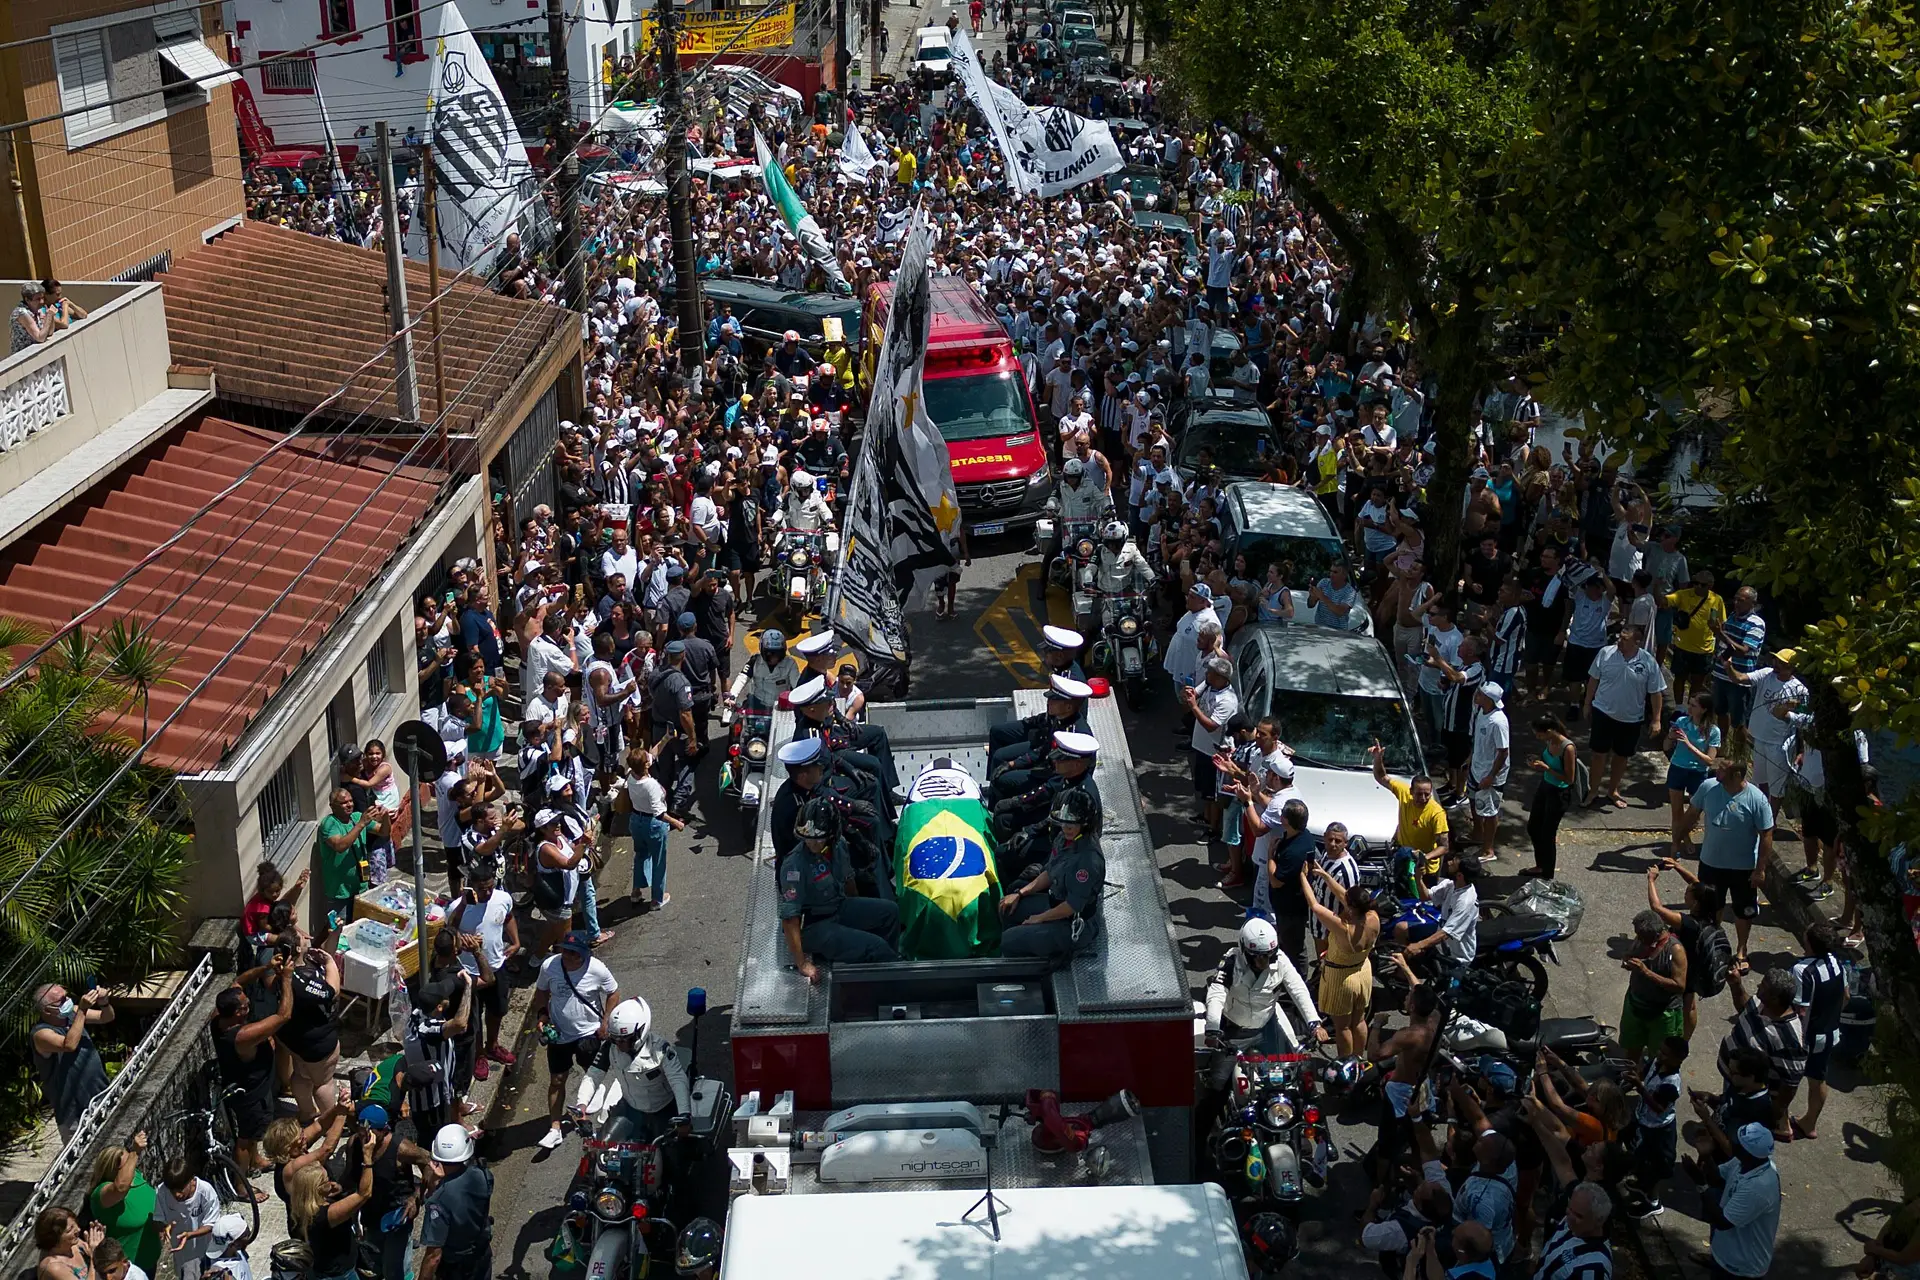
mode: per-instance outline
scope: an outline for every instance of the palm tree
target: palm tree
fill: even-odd
[[[112,781],[146,736],[146,700],[174,659],[126,619],[100,635],[69,632],[12,686],[0,691],[0,891],[12,895],[0,911],[0,1051],[24,1031],[28,991],[38,983],[96,978],[103,982],[135,982],[177,957],[189,852],[186,804],[173,773],[141,762]],[[41,636],[19,619],[0,617],[0,674],[13,675],[13,653],[36,644]],[[142,735],[136,740],[116,726],[140,704]],[[63,840],[57,838],[103,788],[109,793]]]

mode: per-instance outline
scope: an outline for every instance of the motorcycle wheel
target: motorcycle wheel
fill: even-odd
[[[1144,704],[1147,694],[1147,689],[1144,677],[1136,676],[1126,680],[1123,685],[1124,700],[1129,708],[1138,711]]]
[[[1544,1003],[1549,989],[1549,979],[1545,966],[1538,956],[1524,953],[1510,958],[1504,957],[1484,966],[1505,981],[1516,981],[1528,986],[1531,998],[1537,1002]]]

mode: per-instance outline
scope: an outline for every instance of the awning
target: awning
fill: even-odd
[[[241,76],[203,42],[196,14],[190,10],[182,13],[162,15],[155,19],[155,31],[159,42],[158,55],[183,76],[203,89],[240,80]]]

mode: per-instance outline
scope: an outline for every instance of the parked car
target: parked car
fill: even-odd
[[[731,304],[733,315],[741,323],[745,353],[755,360],[781,342],[787,329],[799,332],[802,345],[817,358],[825,348],[825,321],[830,317],[839,317],[847,349],[857,357],[861,335],[860,304],[856,298],[835,294],[786,291],[777,285],[752,280],[708,278],[702,281],[702,293],[717,311],[722,302]]]
[[[1329,821],[1340,821],[1375,848],[1391,844],[1398,820],[1398,802],[1371,775],[1370,747],[1377,740],[1384,749],[1387,773],[1404,781],[1426,771],[1418,736],[1389,654],[1375,638],[1310,626],[1255,624],[1239,629],[1228,648],[1234,664],[1233,683],[1243,711],[1253,717],[1275,716],[1282,741],[1293,750],[1294,793],[1308,806],[1308,831],[1319,836]]]
[[[939,79],[946,79],[950,74],[951,52],[951,36],[945,26],[930,26],[919,29],[915,36],[915,69]]]
[[[1203,400],[1176,410],[1169,425],[1174,443],[1171,462],[1182,486],[1202,464],[1210,464],[1228,479],[1259,479],[1266,474],[1267,459],[1280,453],[1280,441],[1267,412],[1256,404],[1242,404],[1227,400]]]
[[[1073,57],[1080,61],[1086,76],[1101,75],[1109,72],[1113,66],[1113,60],[1108,46],[1097,38],[1083,37],[1073,37],[1072,42]]]
[[[1314,613],[1307,603],[1308,592],[1336,562],[1349,567],[1346,546],[1331,518],[1312,493],[1294,487],[1258,481],[1238,481],[1227,484],[1220,507],[1223,551],[1230,565],[1236,555],[1246,555],[1248,577],[1259,583],[1265,580],[1268,565],[1277,560],[1285,566],[1284,579],[1293,592],[1296,624],[1309,625]],[[1348,632],[1371,636],[1374,623],[1364,604],[1355,603],[1349,617]]]
[[[1124,190],[1128,195],[1136,212],[1152,210],[1160,207],[1163,195],[1169,194],[1165,176],[1160,170],[1145,165],[1129,164],[1106,176],[1103,183],[1109,192]],[[1192,238],[1191,229],[1181,220],[1188,238]]]
[[[1198,265],[1200,252],[1197,239],[1190,224],[1184,216],[1165,210],[1141,210],[1137,206],[1132,216],[1133,225],[1150,236],[1171,237],[1177,240],[1191,263]],[[1167,202],[1172,203],[1173,196],[1169,192]]]
[[[1098,41],[1097,29],[1090,23],[1062,23],[1059,32],[1059,38],[1068,48],[1073,48],[1081,41]]]

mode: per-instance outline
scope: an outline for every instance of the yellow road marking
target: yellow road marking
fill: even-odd
[[[1039,655],[1040,625],[1031,614],[1031,586],[1041,571],[1041,565],[1030,563],[1020,568],[1009,583],[986,608],[974,626],[975,634],[995,657],[1023,687],[1041,687],[1046,677],[1044,662]],[[1048,613],[1053,613],[1053,601],[1048,599]],[[1069,600],[1066,611],[1070,618],[1071,608]]]
[[[843,645],[834,662],[835,670],[848,663],[852,663],[856,670],[860,669],[859,653],[849,646]],[[757,654],[760,649],[760,635],[768,627],[762,626],[757,629],[748,631],[743,638],[742,643],[744,648],[749,655]],[[831,629],[823,625],[811,631],[797,635],[786,633],[790,656],[793,643],[810,635]],[[786,629],[780,628],[784,634]]]

